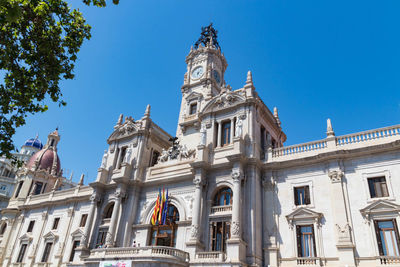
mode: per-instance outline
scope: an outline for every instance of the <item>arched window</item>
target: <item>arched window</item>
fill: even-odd
[[[154,246],[164,246],[175,247],[176,243],[177,230],[177,226],[176,222],[179,221],[179,213],[177,209],[174,205],[170,204],[168,205],[167,216],[165,222],[165,224],[161,225],[156,225],[152,227],[150,243],[149,245]]]
[[[4,222],[1,227],[0,230],[0,235],[3,235],[4,234],[6,230],[7,224],[8,223]]]
[[[114,202],[113,202],[109,204],[107,204],[109,205],[105,208],[103,217],[104,219],[111,218],[113,211],[114,206]]]
[[[220,206],[231,205],[232,203],[232,190],[228,187],[222,187],[216,194],[214,200],[214,206]]]

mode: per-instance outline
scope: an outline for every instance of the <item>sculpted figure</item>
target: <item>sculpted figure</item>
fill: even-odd
[[[124,158],[124,162],[126,163],[130,163],[131,156],[132,152],[132,148],[130,146],[127,150],[127,151]]]
[[[108,155],[107,150],[106,151],[105,149],[104,154],[102,159],[101,168],[106,168],[107,161]]]
[[[243,127],[242,121],[239,117],[236,123],[236,137],[241,137],[242,135],[242,125]]]
[[[168,160],[168,151],[167,151],[163,148],[160,156],[158,160],[160,162],[164,162]]]
[[[200,130],[201,136],[200,141],[200,145],[206,145],[206,137],[207,137],[206,135],[207,133],[205,125],[203,124]]]

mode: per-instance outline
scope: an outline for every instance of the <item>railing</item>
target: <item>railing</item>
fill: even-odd
[[[0,195],[5,196],[7,197],[8,195],[8,191],[6,190],[1,190],[0,188]]]
[[[336,143],[338,146],[342,146],[348,144],[358,143],[373,140],[385,138],[393,136],[400,135],[400,125],[396,125],[398,126],[394,126],[376,129],[357,133],[340,136],[336,138]]]
[[[211,214],[220,213],[231,212],[232,210],[232,205],[227,205],[223,206],[215,206],[211,207]]]
[[[121,258],[138,258],[143,257],[158,258],[156,257],[162,258],[166,256],[168,257],[172,257],[179,261],[184,262],[189,262],[189,253],[175,248],[170,247],[158,246],[154,246],[152,247],[129,247],[113,248],[109,248],[95,249],[91,251],[90,258],[112,258],[116,257]]]
[[[312,257],[300,257],[302,258],[297,258],[297,265],[315,265],[320,266],[320,258]]]
[[[334,139],[327,139],[310,142],[301,144],[284,147],[276,148],[272,150],[272,158],[276,158],[280,157],[291,156],[299,154],[325,150],[326,151],[329,147],[329,151],[338,147],[342,148],[348,145],[355,145],[361,143],[371,142],[371,144],[379,140],[383,140],[388,139],[389,142],[394,139],[391,137],[398,137],[400,140],[400,125],[393,126],[366,131],[357,133],[334,137]]]
[[[327,147],[327,143],[326,140],[321,140],[317,141],[311,142],[295,145],[273,149],[272,154],[273,157],[277,157],[284,156],[301,153],[311,151],[319,150],[323,149]]]
[[[206,262],[208,261],[217,262],[221,262],[225,261],[225,253],[221,252],[218,252],[213,251],[209,252],[200,252],[196,253],[195,258],[198,261],[202,261]]]
[[[381,266],[382,265],[389,265],[400,264],[400,257],[390,256],[380,256],[379,258]]]

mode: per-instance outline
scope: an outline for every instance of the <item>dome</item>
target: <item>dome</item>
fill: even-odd
[[[43,144],[42,143],[38,138],[37,136],[34,138],[33,138],[26,140],[24,144],[22,145],[25,146],[32,147],[36,148],[40,150],[43,148]]]
[[[26,165],[27,169],[40,170],[45,170],[49,172],[50,174],[55,175],[61,175],[60,170],[61,168],[60,159],[56,151],[48,147],[41,150],[35,153],[29,160]]]

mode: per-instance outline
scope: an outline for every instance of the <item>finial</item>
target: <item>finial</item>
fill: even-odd
[[[273,114],[274,112],[273,116],[274,116],[279,127],[281,126],[281,123],[278,115],[278,111],[277,107],[274,107]]]
[[[252,74],[250,70],[249,70],[247,74],[247,77],[246,84],[252,84],[253,82],[252,78]]]
[[[72,170],[70,176],[69,180],[72,181],[73,176],[73,172]]]
[[[331,137],[336,135],[335,134],[333,130],[332,124],[330,118],[328,118],[327,121],[327,137]]]
[[[79,183],[77,184],[80,186],[82,186],[84,182],[84,175],[82,172]]]
[[[144,116],[148,118],[149,116],[150,118],[150,112],[151,108],[150,104],[148,104],[145,111]]]
[[[117,122],[117,125],[121,125],[123,121],[123,114],[120,114]]]

